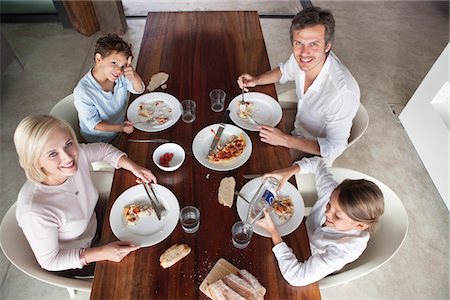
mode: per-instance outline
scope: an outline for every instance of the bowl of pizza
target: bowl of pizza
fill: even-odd
[[[183,163],[185,159],[185,152],[183,148],[179,145],[175,143],[164,143],[156,148],[153,154],[153,160],[155,164],[162,170],[167,171],[174,171],[178,169]]]

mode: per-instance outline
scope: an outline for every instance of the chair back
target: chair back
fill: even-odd
[[[5,255],[11,263],[24,273],[34,278],[47,283],[64,288],[90,292],[92,287],[92,280],[68,278],[51,273],[41,268],[34,255],[22,230],[19,226],[15,215],[16,209],[16,202],[8,210],[3,219],[0,226],[0,245]],[[91,172],[91,178],[99,193],[99,200],[108,199],[112,183],[113,173],[104,171]]]
[[[72,93],[58,102],[50,111],[50,115],[57,117],[66,121],[73,129],[79,142],[84,141],[80,133],[79,121],[78,116],[78,112],[75,107],[74,102],[74,97]]]
[[[366,109],[362,103],[360,103],[359,107],[353,120],[349,138],[347,148],[354,144],[365,132],[367,130],[369,123],[369,117],[368,113]]]
[[[355,261],[347,265],[339,271],[320,280],[319,285],[321,289],[331,287],[342,284],[361,277],[375,270],[380,267],[392,258],[402,245],[406,237],[408,229],[408,217],[405,209],[399,197],[387,186],[374,178],[359,172],[343,168],[336,168],[332,167],[330,171],[338,182],[342,182],[345,179],[367,179],[377,184],[383,193],[385,204],[385,208],[384,213],[380,219],[378,228],[376,232],[372,233],[366,249],[360,257]],[[301,174],[296,176],[297,186],[304,200],[306,206],[312,206],[317,199],[317,192],[313,174]]]

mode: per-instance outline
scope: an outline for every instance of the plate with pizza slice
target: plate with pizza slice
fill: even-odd
[[[243,165],[250,158],[252,151],[252,145],[250,137],[241,129],[235,125],[226,124],[222,133],[216,149],[209,154],[209,148],[219,128],[220,124],[212,124],[199,131],[194,138],[192,148],[193,153],[198,162],[207,168],[218,171],[226,171],[233,170]]]
[[[161,92],[150,92],[142,95],[135,99],[129,106],[127,112],[127,117],[129,121],[135,123],[134,127],[142,131],[149,132],[158,132],[167,129],[176,123],[181,116],[181,106],[179,100],[170,94]]]
[[[242,94],[240,94],[231,101],[228,108],[230,111],[230,118],[237,126],[250,131],[258,131],[258,123],[274,127],[281,121],[282,115],[282,109],[278,101],[266,94],[258,92],[249,92],[244,94],[244,103],[246,104],[241,103],[242,98]]]
[[[154,245],[162,241],[170,235],[177,226],[180,209],[178,200],[172,192],[164,186],[157,184],[152,184],[153,189],[159,201],[163,204],[166,209],[166,214],[162,216],[159,221],[150,202],[143,185],[138,184],[124,191],[116,200],[111,208],[110,217],[110,224],[112,231],[117,238],[122,241],[130,241],[137,245],[145,247]]]
[[[271,207],[270,215],[276,226],[281,236],[285,236],[291,233],[299,227],[304,217],[304,202],[302,197],[297,188],[290,183],[288,181],[282,189],[278,192],[274,202]],[[262,177],[258,177],[246,183],[242,188],[239,193],[244,197],[250,201],[256,193],[262,182]],[[237,202],[237,208],[238,214],[241,220],[246,221],[249,205],[242,198],[238,197]],[[253,231],[258,234],[265,237],[270,237],[270,234],[264,229],[255,223],[253,226]]]

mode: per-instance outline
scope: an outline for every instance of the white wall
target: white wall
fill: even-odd
[[[399,117],[409,137],[425,166],[448,209],[450,210],[449,193],[449,185],[450,161],[449,156],[450,140],[449,117],[450,113],[449,109],[450,95],[450,62],[449,58],[450,52],[450,43],[449,43],[432,67],[409,101]]]

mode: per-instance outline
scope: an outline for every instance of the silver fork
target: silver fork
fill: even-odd
[[[151,184],[149,183],[145,183],[146,186],[149,187],[155,200],[155,204],[157,205],[160,215],[166,215],[167,211],[163,204],[160,202],[155,193],[153,189]]]

